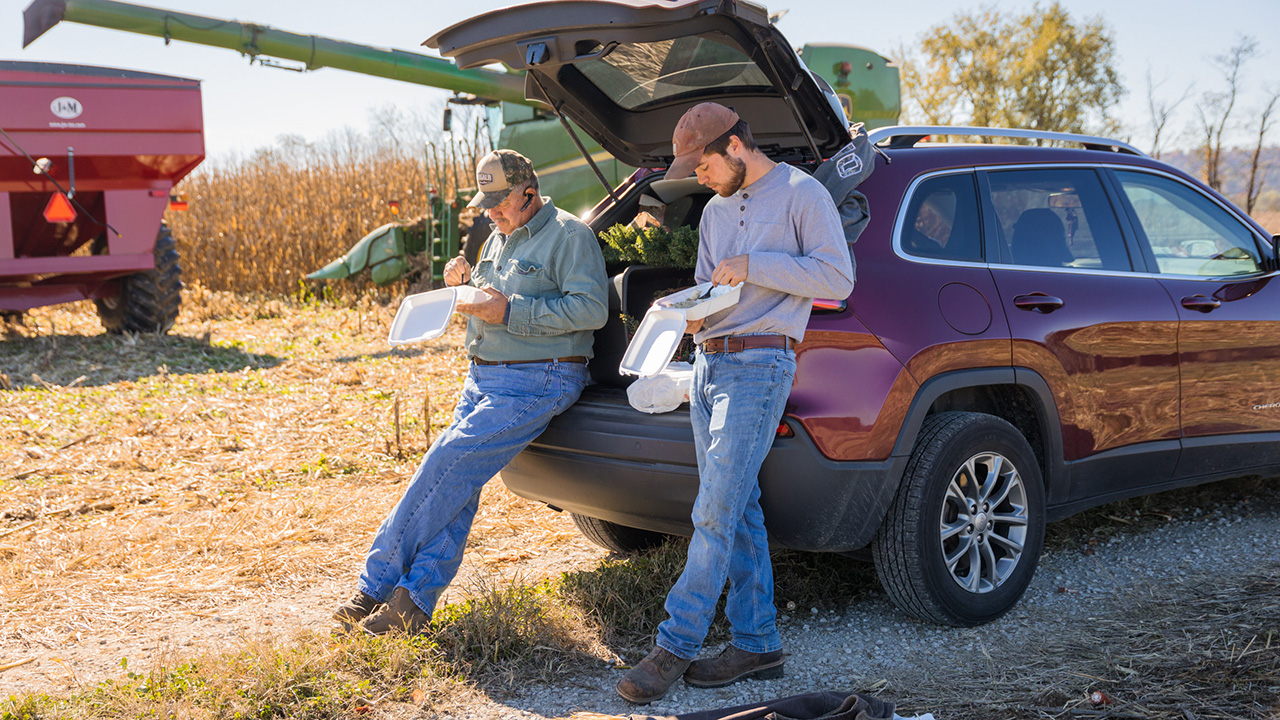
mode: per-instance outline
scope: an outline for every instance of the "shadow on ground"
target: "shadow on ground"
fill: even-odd
[[[0,389],[21,389],[29,387],[56,386],[96,387],[126,381],[135,381],[154,376],[233,372],[245,369],[264,369],[280,365],[284,359],[275,356],[248,352],[239,347],[215,345],[204,338],[176,335],[132,334],[105,334],[90,336],[65,334],[30,337],[10,335],[0,340]]]

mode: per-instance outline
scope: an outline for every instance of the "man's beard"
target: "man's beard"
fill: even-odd
[[[736,193],[742,186],[745,179],[746,171],[745,162],[725,154],[725,162],[732,169],[732,174],[728,182],[722,187],[717,188],[717,193],[722,197],[728,197]]]

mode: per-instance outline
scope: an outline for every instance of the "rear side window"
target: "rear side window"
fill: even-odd
[[[1132,271],[1132,266],[1114,210],[1095,171],[1084,168],[1053,168],[1029,170],[993,171],[988,175],[1001,249],[1001,262],[1021,266],[1089,269],[1115,271]]]
[[[1258,273],[1262,270],[1262,262],[1253,232],[1223,208],[1195,190],[1169,178],[1137,172],[1117,171],[1116,175],[1137,219],[1139,233],[1150,246],[1160,273],[1209,277],[1220,277]]]
[[[918,185],[912,195],[900,232],[900,244],[904,252],[913,256],[958,261],[982,262],[983,257],[977,197],[972,173],[963,173],[929,178]]]

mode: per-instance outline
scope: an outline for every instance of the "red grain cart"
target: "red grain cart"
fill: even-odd
[[[110,332],[165,332],[173,325],[179,311],[181,282],[176,245],[163,221],[173,187],[205,158],[200,87],[196,80],[119,69],[35,62],[0,61],[0,312],[21,312],[32,308],[86,299],[94,300],[103,325]]]

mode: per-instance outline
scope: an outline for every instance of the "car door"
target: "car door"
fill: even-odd
[[[1188,477],[1273,465],[1280,461],[1280,446],[1274,433],[1280,432],[1280,290],[1270,241],[1233,210],[1194,186],[1168,173],[1116,169],[1112,173],[1148,264],[1172,298],[1180,318],[1178,355],[1181,369],[1181,416],[1183,451],[1177,474]]]
[[[712,100],[732,107],[750,124],[756,143],[776,160],[815,161],[830,157],[851,140],[847,122],[838,100],[827,85],[806,69],[791,45],[769,21],[765,8],[749,3],[726,3],[721,0],[677,0],[659,3],[625,3],[588,0],[567,0],[513,6],[486,13],[449,27],[425,42],[465,69],[498,62],[527,71],[526,96],[543,101],[575,123],[620,161],[639,167],[667,167],[673,156],[671,133],[682,114],[697,103]]]
[[[1012,336],[1015,370],[1040,374],[1052,390],[1062,428],[1063,450],[1069,481],[1048,487],[1051,503],[1097,497],[1171,476],[1179,452],[1177,315],[1166,292],[1154,278],[1134,271],[1134,248],[1124,237],[1115,207],[1097,170],[1089,167],[1047,166],[1035,168],[990,170],[984,173],[989,235],[996,237],[1001,259],[990,265]]]

